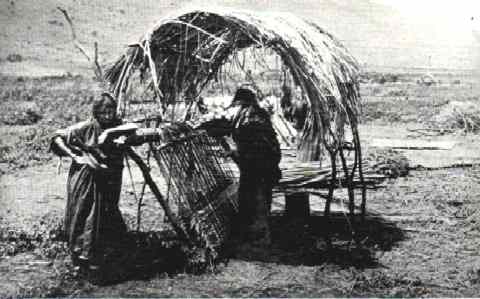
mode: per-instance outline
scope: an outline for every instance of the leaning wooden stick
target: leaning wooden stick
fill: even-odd
[[[144,177],[145,181],[149,186],[152,192],[164,210],[166,215],[171,222],[174,229],[180,236],[191,242],[192,240],[187,232],[183,228],[177,218],[175,217],[168,204],[163,197],[159,190],[157,186],[154,182],[150,174],[148,166],[144,163],[141,157],[130,148],[126,152],[139,167]]]

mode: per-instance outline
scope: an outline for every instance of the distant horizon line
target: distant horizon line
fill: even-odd
[[[437,67],[425,67],[419,66],[421,67],[399,66],[398,66],[376,65],[366,63],[359,67],[363,70],[374,69],[385,69],[406,70],[428,71],[453,71],[474,72],[479,72],[480,70],[479,68],[459,68]]]
[[[385,73],[383,72],[395,73],[462,73],[470,75],[476,75],[480,74],[480,68],[458,68],[436,67],[425,67],[421,66],[417,67],[405,66],[394,66],[370,64],[366,63],[360,63],[360,73],[371,72]],[[78,75],[85,76],[92,71],[89,66],[79,65],[72,69],[52,68],[51,72],[38,72],[38,74],[26,74],[28,67],[22,72],[16,72],[11,69],[4,69],[4,62],[0,64],[0,76],[5,77],[40,77]]]

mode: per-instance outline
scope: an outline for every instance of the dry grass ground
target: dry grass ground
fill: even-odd
[[[108,286],[95,286],[75,276],[59,231],[65,203],[66,164],[61,175],[56,175],[56,162],[47,151],[48,137],[53,130],[85,118],[89,111],[89,97],[95,94],[96,87],[89,78],[73,77],[66,72],[90,74],[85,59],[68,43],[70,37],[64,20],[55,7],[60,4],[71,12],[81,40],[91,50],[92,41],[100,40],[100,59],[103,64],[107,57],[113,57],[128,43],[136,40],[161,15],[187,1],[143,1],[141,5],[126,5],[124,1],[97,1],[93,10],[91,1],[81,0],[59,1],[45,0],[38,6],[26,1],[0,1],[1,32],[0,73],[33,76],[54,75],[47,78],[0,77],[0,293],[0,297],[241,297],[420,297],[476,297],[480,292],[480,260],[478,252],[480,236],[480,169],[475,167],[412,171],[408,177],[386,181],[383,188],[369,192],[368,206],[369,220],[357,228],[361,246],[350,242],[350,231],[342,213],[336,213],[331,225],[326,225],[317,212],[303,223],[288,223],[280,216],[283,206],[281,200],[275,203],[276,216],[272,218],[274,245],[268,258],[252,260],[234,250],[228,264],[220,264],[215,271],[199,275],[184,273],[162,273],[162,269],[153,274],[140,275],[124,282]],[[456,73],[434,74],[442,83],[428,86],[416,83],[421,74],[378,74],[366,74],[362,89],[364,102],[364,138],[392,137],[399,128],[411,127],[440,129],[434,134],[469,145],[468,151],[455,150],[455,156],[472,155],[479,143],[478,136],[464,135],[462,126],[445,126],[435,117],[453,101],[479,103],[479,92],[476,78]],[[122,194],[121,208],[128,223],[134,223],[136,204],[127,181]],[[148,199],[144,214],[144,227],[163,225],[154,202]],[[326,229],[334,233],[334,250],[326,250],[322,235]],[[312,207],[317,211],[322,210],[322,201],[312,200]],[[341,20],[350,21],[353,14],[346,10]],[[318,16],[317,9],[308,8],[304,10]],[[344,32],[351,32],[351,24],[347,23]],[[423,152],[412,156],[435,156]],[[326,24],[331,22],[326,11]],[[368,48],[368,55],[376,49]]]
[[[325,225],[319,213],[315,212],[303,223],[289,223],[277,212],[272,219],[274,245],[267,258],[252,258],[233,251],[233,258],[226,264],[220,264],[215,271],[200,275],[184,273],[161,273],[137,276],[128,281],[108,286],[96,286],[74,277],[63,242],[55,235],[65,199],[55,194],[61,194],[64,184],[60,179],[55,185],[45,178],[42,187],[51,194],[40,196],[27,190],[40,190],[43,182],[38,180],[53,172],[54,168],[48,165],[41,168],[22,170],[17,174],[25,179],[17,179],[15,186],[28,189],[6,204],[7,214],[2,222],[2,258],[0,262],[2,296],[99,296],[118,297],[122,296],[163,297],[286,297],[378,296],[412,297],[423,296],[474,296],[480,289],[479,278],[480,260],[477,254],[479,232],[478,211],[480,168],[415,171],[408,177],[387,181],[383,188],[369,194],[367,223],[358,226],[357,231],[361,246],[350,243],[350,231],[343,215],[336,213],[330,226]],[[127,187],[122,196],[122,209],[126,215],[134,216],[134,200]],[[334,233],[334,248],[328,252],[323,241],[323,234],[326,229]],[[2,180],[2,193],[13,188],[11,181]],[[312,199],[312,207],[318,210],[322,206]],[[277,211],[283,203],[276,202]],[[36,178],[35,184],[26,178]]]
[[[322,202],[312,198],[312,216],[303,222],[287,222],[281,215],[283,201],[275,202],[275,216],[271,218],[274,243],[268,257],[252,258],[233,249],[228,263],[219,265],[215,271],[196,276],[182,271],[175,273],[144,273],[124,282],[108,286],[96,286],[75,277],[59,231],[65,200],[64,186],[67,164],[60,175],[56,175],[56,166],[46,148],[48,134],[56,128],[76,121],[88,114],[88,97],[93,93],[90,80],[79,78],[14,79],[3,77],[0,110],[13,112],[24,111],[24,106],[11,104],[21,102],[36,102],[36,111],[41,117],[35,125],[9,124],[3,117],[0,126],[2,138],[0,157],[4,173],[0,179],[0,198],[2,205],[0,216],[0,297],[31,297],[86,296],[121,297],[303,297],[374,296],[384,297],[453,296],[476,296],[480,291],[480,258],[478,254],[480,231],[480,168],[475,167],[412,171],[407,177],[386,181],[381,189],[369,191],[367,222],[357,226],[358,245],[352,242],[345,216],[339,211],[328,226],[321,218]],[[431,126],[436,114],[448,101],[477,101],[475,88],[467,82],[459,83],[446,82],[436,86],[418,86],[412,77],[404,83],[369,83],[362,86],[365,101],[363,138],[391,137],[398,128],[409,126],[424,128]],[[129,223],[134,223],[136,204],[127,179],[122,194],[122,210]],[[144,217],[146,226],[161,225],[155,202],[147,200]],[[442,138],[478,142],[476,136],[445,132]],[[334,247],[328,251],[322,238],[325,230],[333,232]],[[343,199],[344,192],[337,194]]]

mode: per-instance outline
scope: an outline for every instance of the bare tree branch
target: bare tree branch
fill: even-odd
[[[65,17],[70,26],[71,30],[72,37],[73,41],[74,44],[81,53],[86,57],[89,62],[91,62],[91,59],[77,39],[76,33],[75,30],[73,23],[66,10],[60,7],[57,7],[57,9],[61,11]]]
[[[96,74],[98,78],[102,78],[103,81],[103,74],[102,69],[98,61],[98,44],[95,40],[94,45],[94,62],[96,69]]]
[[[93,61],[79,41],[78,41],[74,25],[67,11],[58,5],[57,8],[62,13],[69,24],[70,26],[72,36],[72,40],[74,44],[75,47],[84,55],[89,62],[93,64],[94,70],[94,72],[98,80],[103,82],[103,72],[101,67],[98,61],[98,44],[96,41],[94,44],[94,51],[95,49],[94,56],[95,54],[94,59]]]

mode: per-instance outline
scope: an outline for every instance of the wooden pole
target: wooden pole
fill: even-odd
[[[145,181],[149,186],[152,192],[155,196],[157,200],[164,210],[166,215],[171,222],[174,229],[180,237],[185,238],[188,242],[193,242],[192,238],[191,238],[186,230],[182,227],[180,223],[171,210],[168,204],[163,197],[157,186],[153,180],[150,174],[148,166],[144,163],[141,157],[130,148],[127,151],[127,153],[132,159],[139,167],[144,177]]]
[[[350,219],[349,224],[351,229],[352,235],[353,236],[355,236],[354,225],[355,210],[354,199],[354,190],[353,183],[349,174],[348,167],[343,150],[344,149],[340,149],[339,152],[343,170],[344,171],[348,194],[349,201],[348,205],[349,211],[349,217]]]
[[[285,194],[285,214],[286,218],[291,219],[306,219],[310,216],[309,195],[307,192],[294,192],[296,193]]]
[[[359,167],[358,165],[359,176],[361,187],[361,213],[362,221],[366,220],[365,219],[366,209],[366,187],[363,170],[363,166],[362,153],[360,140],[358,132],[358,130],[355,124],[352,128],[354,140],[354,145],[356,153],[358,157],[358,159]]]

